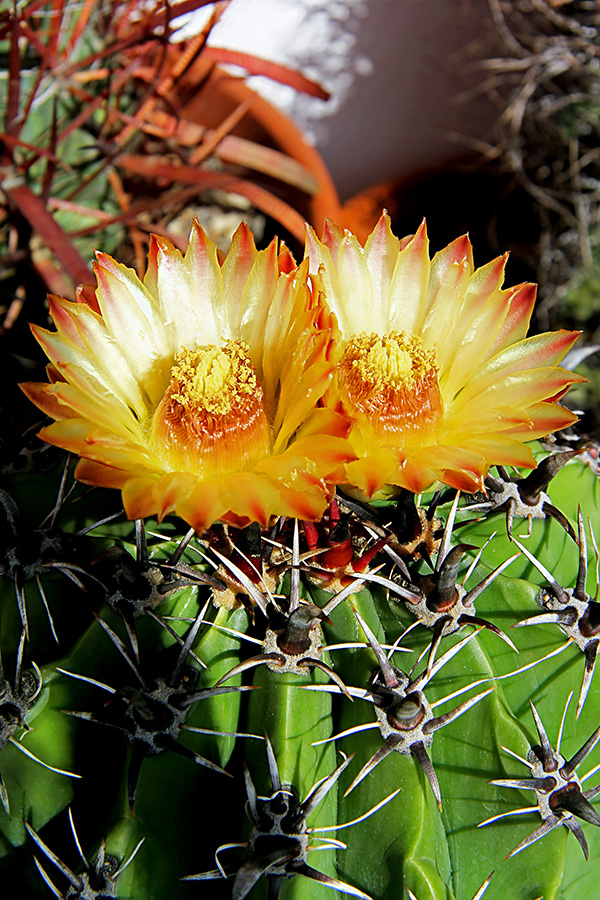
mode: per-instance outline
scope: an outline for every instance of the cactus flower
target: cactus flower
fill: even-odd
[[[388,483],[419,492],[438,482],[471,492],[483,489],[485,476],[491,465],[536,466],[527,442],[570,425],[577,416],[557,403],[571,384],[584,379],[557,366],[579,335],[566,330],[526,337],[537,289],[530,283],[502,290],[507,254],[475,270],[469,237],[463,235],[430,259],[424,222],[414,236],[399,240],[392,234],[388,217],[384,214],[363,247],[355,236],[328,222],[321,241],[309,228],[306,249],[315,286],[323,292],[341,330],[343,351],[327,401],[328,407],[344,412],[355,423],[349,438],[358,458],[347,465],[347,482],[370,496]]]
[[[278,253],[276,244],[258,252],[248,228],[240,226],[224,259],[196,223],[185,256],[164,238],[153,236],[143,282],[132,270],[99,252],[95,266],[97,289],[79,288],[77,303],[51,295],[49,302],[56,333],[33,325],[34,335],[51,361],[48,384],[28,383],[22,389],[39,408],[56,420],[39,433],[44,440],[80,455],[76,476],[83,483],[121,489],[126,513],[131,519],[175,513],[200,532],[218,519],[240,526],[253,521],[266,525],[273,514],[318,520],[333,492],[331,485],[343,477],[343,464],[355,457],[346,441],[348,421],[328,408],[316,408],[333,371],[335,328],[330,314],[312,297],[307,285],[307,262],[296,268],[287,250]]]

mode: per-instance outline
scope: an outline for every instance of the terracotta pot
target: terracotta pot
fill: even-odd
[[[285,114],[275,108],[250,88],[241,78],[233,76],[216,66],[206,73],[206,61],[199,59],[197,66],[192,66],[178,81],[178,97],[181,103],[179,112],[182,117],[213,130],[219,128],[225,119],[243,104],[247,104],[247,109],[229,134],[277,151],[300,164],[308,172],[313,192],[308,193],[291,184],[286,184],[262,172],[253,175],[252,180],[274,194],[294,209],[320,233],[326,216],[338,221],[342,213],[336,188],[319,152],[307,142],[297,125]]]

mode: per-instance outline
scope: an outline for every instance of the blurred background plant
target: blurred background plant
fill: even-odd
[[[75,285],[93,281],[89,265],[96,247],[143,271],[149,231],[167,235],[179,246],[186,244],[192,215],[204,208],[203,222],[226,247],[231,233],[242,218],[249,216],[255,232],[264,229],[266,215],[299,241],[303,240],[305,218],[318,224],[325,214],[336,214],[337,194],[316,152],[304,141],[296,125],[243,85],[244,77],[223,71],[218,62],[234,63],[246,71],[264,74],[324,100],[328,93],[298,72],[248,54],[207,46],[207,38],[230,2],[213,3],[207,24],[191,39],[173,42],[175,18],[208,5],[206,0],[159,1],[147,4],[126,0],[37,2],[33,0],[0,13],[0,49],[6,69],[2,123],[2,215],[0,227],[4,329],[13,327],[22,307],[27,304],[27,319],[39,320],[45,289],[73,298]]]
[[[584,331],[578,347],[592,351],[600,344],[599,294],[600,280],[600,3],[588,0],[488,0],[503,52],[479,63],[485,75],[480,86],[499,112],[483,154],[482,164],[501,179],[502,189],[500,209],[489,221],[492,230],[503,209],[517,203],[524,210],[529,233],[514,241],[514,252],[527,264],[539,286],[536,320],[540,330],[566,327]],[[600,361],[595,350],[578,368],[591,381],[573,391],[573,401],[588,409],[594,426],[600,425],[596,401],[600,390]]]

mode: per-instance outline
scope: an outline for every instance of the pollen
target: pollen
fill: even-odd
[[[438,383],[438,370],[434,351],[426,350],[418,336],[393,331],[386,335],[361,333],[349,339],[339,366],[338,379],[346,395],[349,415],[358,413],[366,416],[378,437],[391,446],[397,446],[399,442],[406,446],[418,436],[419,443],[434,436],[437,426],[443,415],[442,401]]]
[[[222,347],[212,346],[192,350],[184,349],[175,358],[168,387],[154,415],[150,431],[151,446],[164,460],[166,465],[178,471],[192,472],[203,477],[247,469],[270,452],[271,432],[265,408],[263,392],[248,354],[248,347],[243,341],[229,340]]]
[[[252,395],[258,390],[256,375],[248,357],[248,349],[244,342],[230,340],[222,348],[210,347],[205,349],[183,350],[177,357],[171,371],[171,399],[187,410],[201,410],[218,415],[225,415],[231,411],[233,404],[240,395]]]

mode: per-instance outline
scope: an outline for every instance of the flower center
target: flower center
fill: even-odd
[[[425,441],[434,439],[437,426],[444,412],[437,377],[438,370],[434,352],[425,350],[419,337],[401,332],[392,332],[386,335],[361,333],[350,338],[339,365],[338,380],[346,397],[349,414],[361,413],[367,417],[375,432],[384,445],[408,447],[416,438],[421,446]]]
[[[211,346],[194,350],[182,350],[175,358],[169,385],[154,414],[150,435],[153,447],[171,470],[195,473],[203,477],[247,469],[271,450],[271,432],[265,409],[263,392],[249,358],[247,345],[243,341],[229,340],[221,347]]]

